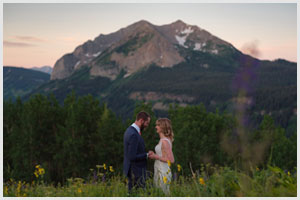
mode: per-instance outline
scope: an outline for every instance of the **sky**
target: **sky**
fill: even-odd
[[[297,58],[297,3],[160,3],[154,4],[144,3],[140,4],[136,3],[43,3],[3,3],[3,65],[30,68],[35,66],[39,67],[47,65],[53,67],[56,61],[64,55],[73,52],[76,47],[89,40],[93,40],[101,34],[108,34],[141,20],[145,20],[155,25],[162,25],[172,23],[179,19],[190,25],[195,25],[228,42],[244,53],[251,54],[247,49],[254,46],[257,50],[255,57],[266,60],[272,60],[280,58],[296,62]]]

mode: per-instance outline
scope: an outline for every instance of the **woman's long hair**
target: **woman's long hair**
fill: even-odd
[[[164,135],[165,136],[171,139],[172,143],[174,140],[174,133],[173,133],[171,121],[167,118],[159,118],[156,122],[156,126],[157,124],[160,128],[161,126],[162,132]]]

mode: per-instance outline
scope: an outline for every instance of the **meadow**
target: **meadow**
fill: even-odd
[[[128,197],[126,178],[122,175],[123,151],[123,136],[127,127],[131,125],[139,111],[143,110],[151,114],[151,121],[149,126],[143,133],[146,150],[152,150],[160,139],[154,127],[157,117],[153,111],[151,104],[140,103],[136,105],[132,119],[123,122],[106,104],[100,104],[99,100],[91,96],[77,97],[74,92],[65,99],[64,105],[60,105],[54,96],[37,95],[23,103],[19,98],[16,102],[4,101],[3,139],[4,143],[3,151],[3,176],[4,182],[3,195],[7,197],[23,196],[32,197],[75,197],[79,196],[96,197]],[[170,197],[264,197],[297,196],[297,131],[289,136],[286,130],[276,124],[270,115],[265,115],[259,127],[247,127],[242,125],[241,121],[242,117],[225,112],[208,112],[203,104],[183,107],[170,105],[168,116],[172,122],[173,130],[176,130],[173,148],[175,163],[171,165],[173,180],[164,184],[170,184]],[[147,197],[166,196],[161,190],[153,187],[153,161],[148,162],[149,176],[145,190],[141,189],[133,192],[131,196]]]
[[[170,184],[170,194],[167,196],[176,197],[276,197],[280,196],[285,197],[297,197],[297,174],[296,167],[292,172],[283,170],[277,167],[268,165],[267,169],[251,168],[251,170],[246,172],[216,165],[212,166],[208,163],[207,165],[202,164],[200,169],[193,171],[192,167],[189,174],[184,174],[182,168],[179,164],[172,166],[172,173],[173,177],[171,182],[165,182],[165,184]],[[4,183],[4,197],[125,197],[129,196],[138,197],[162,197],[166,196],[161,189],[153,187],[153,181],[151,173],[147,181],[146,188],[134,190],[131,194],[128,194],[127,187],[127,181],[125,177],[114,171],[113,166],[102,165],[97,165],[95,169],[90,169],[90,175],[85,178],[69,178],[65,185],[44,182],[43,178],[46,172],[39,164],[33,173],[35,180],[31,182],[19,181],[12,179]]]

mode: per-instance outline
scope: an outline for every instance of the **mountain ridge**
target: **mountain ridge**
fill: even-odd
[[[50,79],[50,74],[36,70],[19,67],[11,66],[3,66],[3,98],[7,100],[7,99],[12,98],[10,99],[15,100],[18,96],[21,97],[25,96],[44,83],[48,82]]]
[[[40,67],[33,67],[29,69],[31,69],[43,72],[47,73],[51,75],[52,71],[53,70],[51,66],[44,66]]]
[[[165,67],[171,67],[186,60],[180,54],[177,46],[181,46],[185,48],[191,48],[196,51],[206,51],[215,54],[222,53],[222,49],[229,47],[234,51],[239,51],[233,45],[214,36],[208,32],[196,26],[189,25],[179,20],[172,23],[160,26],[156,26],[145,20],[141,20],[110,34],[105,35],[101,34],[92,41],[89,40],[83,44],[76,47],[73,53],[65,54],[55,63],[51,77],[51,80],[67,78],[69,76],[81,67],[87,65],[91,65],[91,74],[94,76],[105,76],[114,79],[123,68],[128,74],[128,76],[140,69],[154,63],[158,66]],[[99,56],[104,59],[99,62]],[[121,52],[122,49],[126,52]]]
[[[156,26],[149,24],[145,21],[141,21],[108,35],[99,35],[94,41],[102,44],[97,46],[95,42],[89,41],[76,48],[76,55],[81,57],[76,57],[73,53],[67,54],[58,60],[62,64],[68,59],[73,65],[62,70],[69,71],[69,75],[65,77],[51,80],[35,89],[30,93],[23,96],[23,101],[38,93],[48,95],[53,93],[62,105],[65,97],[73,91],[80,96],[89,94],[97,98],[125,120],[133,113],[135,103],[139,101],[151,103],[154,110],[161,116],[166,116],[169,105],[174,103],[182,106],[204,104],[208,111],[213,112],[217,109],[221,111],[234,112],[238,98],[242,90],[244,95],[243,99],[247,101],[247,111],[252,121],[259,125],[264,113],[269,114],[280,124],[285,128],[290,126],[292,119],[296,117],[295,109],[297,108],[297,63],[281,60],[270,61],[260,60],[249,55],[244,54],[228,43],[205,32],[206,38],[199,37],[198,30],[184,26],[181,21],[173,22],[173,28],[168,28],[168,25]],[[171,65],[162,67],[161,57],[162,53],[167,53],[172,51],[165,47],[169,47],[178,53],[178,60]],[[141,59],[135,61],[139,65],[131,67],[131,63],[136,59]],[[75,64],[81,62],[75,70]],[[165,35],[170,34],[169,40]],[[134,28],[142,25],[138,30]],[[99,53],[101,47],[103,51]],[[214,41],[210,40],[213,36]]]

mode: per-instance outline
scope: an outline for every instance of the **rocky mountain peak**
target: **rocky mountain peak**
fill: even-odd
[[[216,37],[204,30],[196,26],[189,25],[180,20],[178,20],[170,24],[159,26],[154,25],[145,20],[141,20],[137,22],[110,34],[105,35],[101,34],[92,41],[92,39],[79,46],[71,53],[65,55],[56,62],[50,79],[62,79],[71,76],[77,70],[84,66],[90,67],[90,75],[95,76],[104,76],[114,80],[122,70],[126,72],[125,76],[129,76],[139,70],[152,64],[162,67],[171,67],[186,60],[179,52],[178,47],[216,54],[220,53],[223,50],[221,49],[232,45]]]
[[[179,19],[169,25],[173,26],[171,25],[176,26],[187,26],[187,24],[181,20]]]

